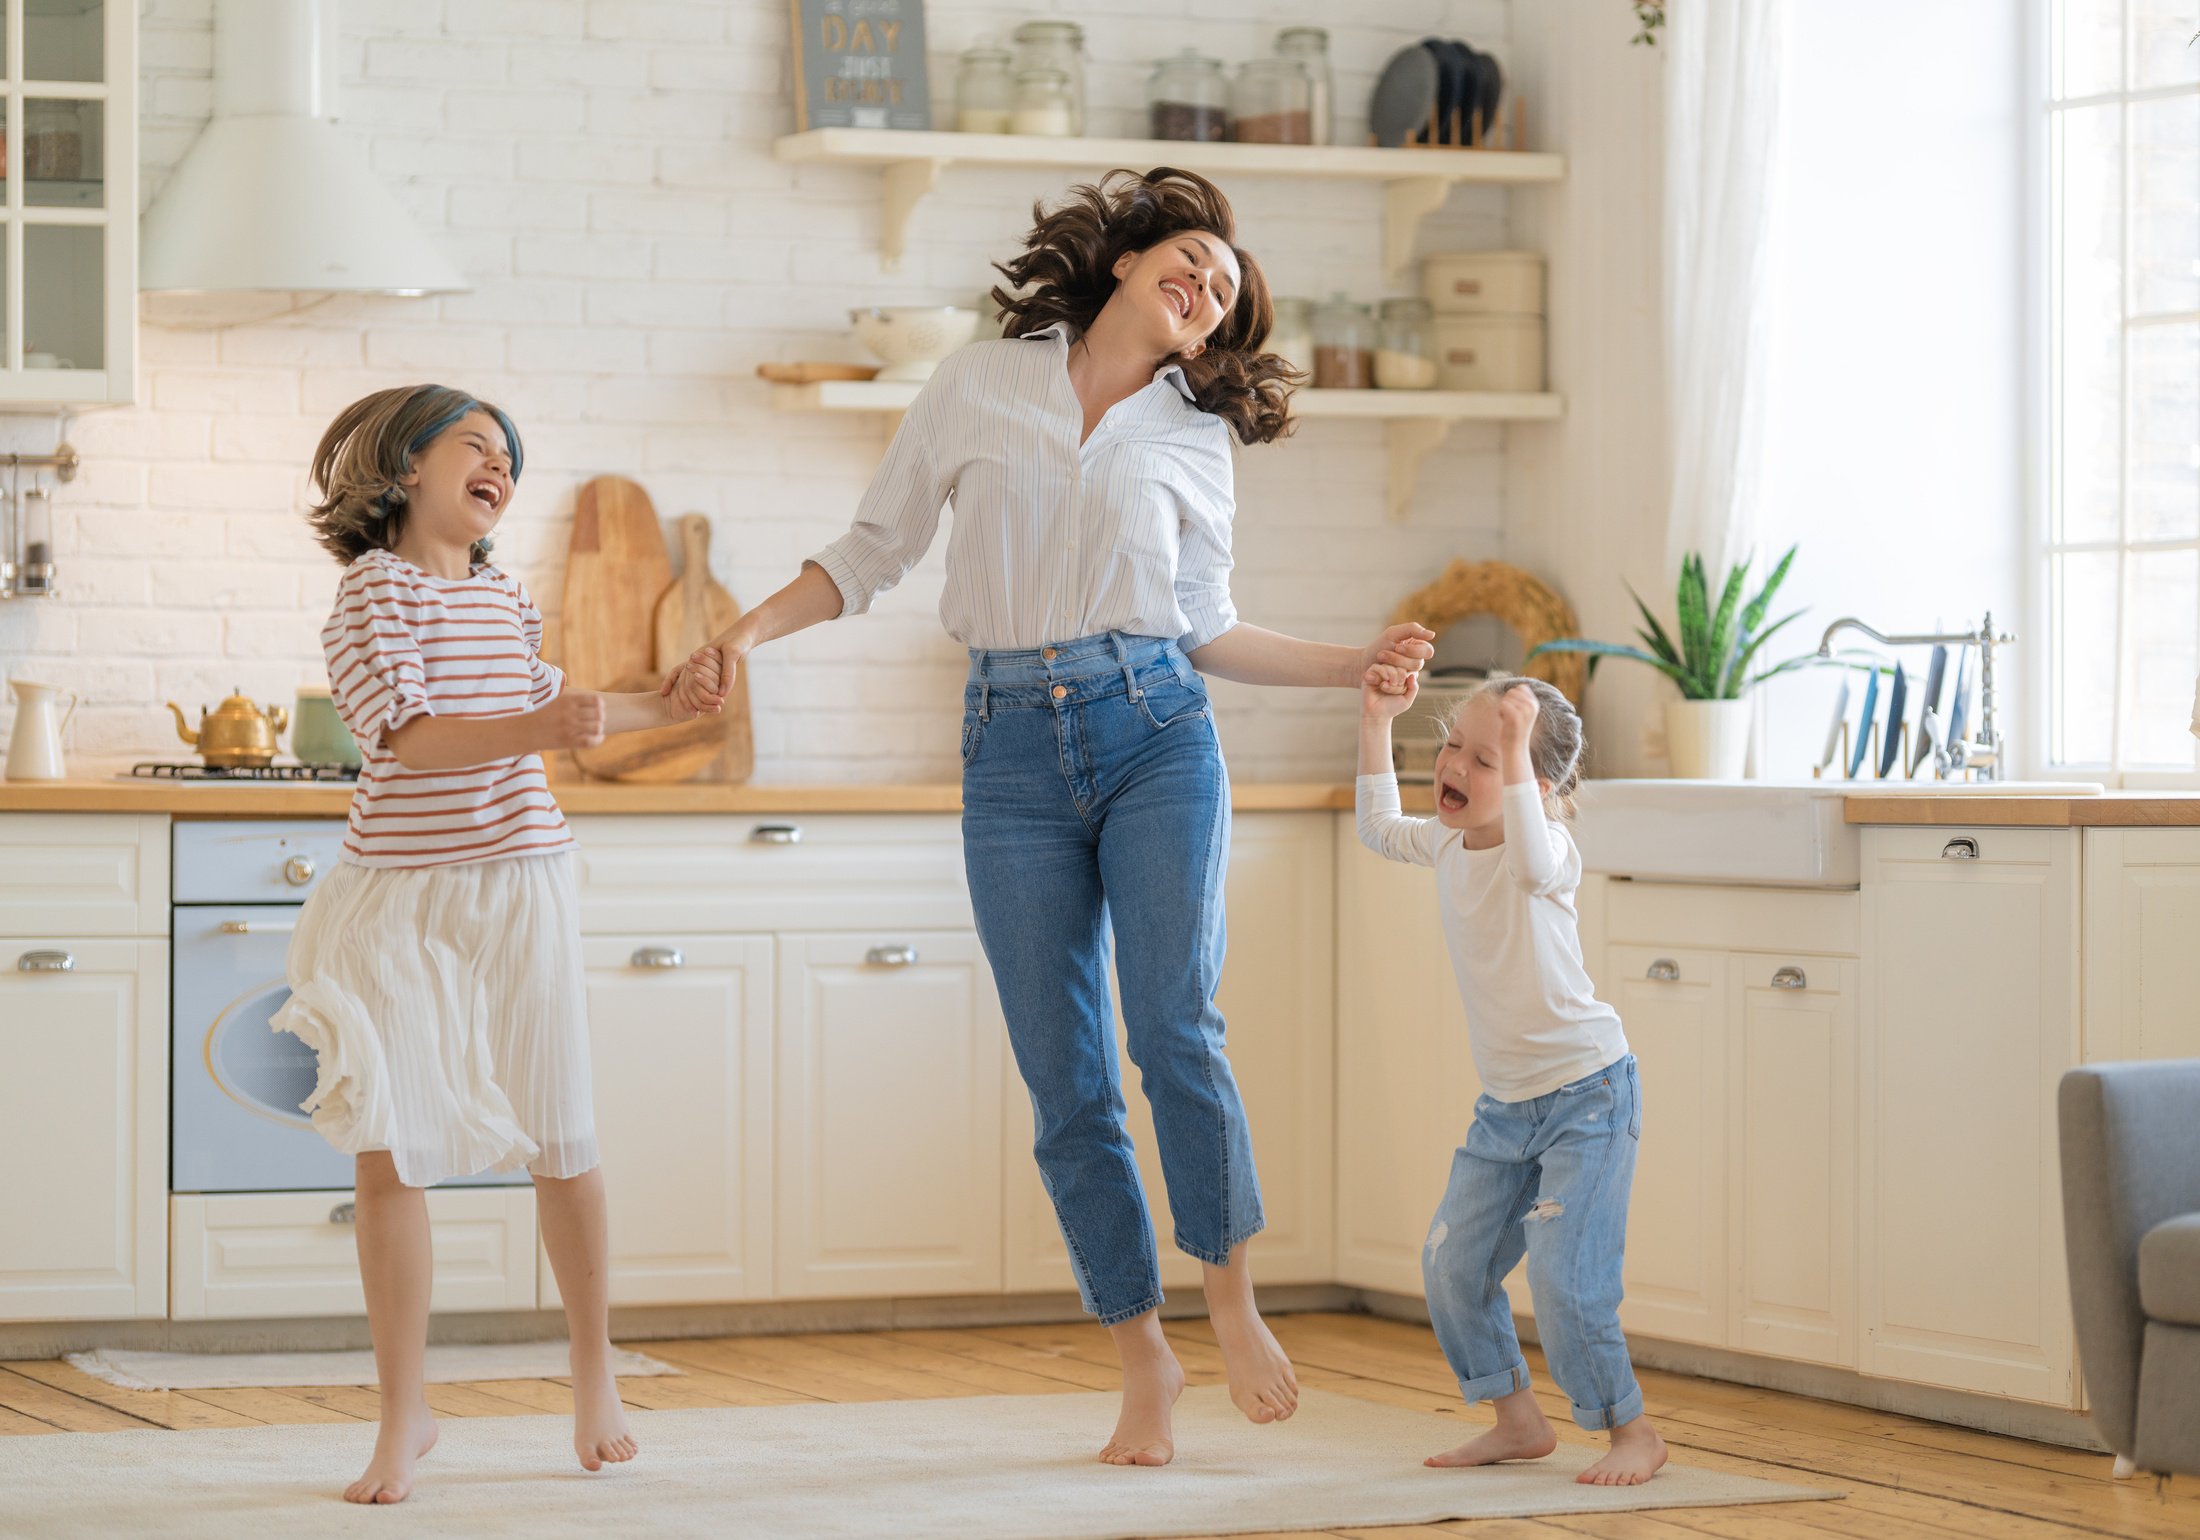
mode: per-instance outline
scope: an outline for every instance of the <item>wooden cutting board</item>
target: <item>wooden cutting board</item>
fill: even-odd
[[[710,523],[704,515],[691,513],[676,521],[683,554],[682,576],[660,599],[655,610],[655,670],[660,679],[714,637],[722,634],[740,619],[742,611],[732,596],[712,578],[709,566]],[[754,751],[746,668],[738,667],[720,713],[712,720],[721,730],[721,751],[697,778],[711,781],[746,782],[754,772]]]
[[[585,484],[579,494],[569,543],[559,641],[569,687],[602,692],[653,690],[662,682],[655,670],[654,607],[673,581],[670,562],[657,514],[641,486],[626,478],[604,475]],[[573,751],[574,762],[587,774],[622,779],[638,769],[654,780],[687,780],[700,773],[720,755],[723,735],[713,718],[613,737],[592,749]]]

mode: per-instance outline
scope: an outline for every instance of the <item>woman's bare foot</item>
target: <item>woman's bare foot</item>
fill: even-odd
[[[1426,1466],[1444,1468],[1480,1466],[1504,1461],[1537,1459],[1549,1455],[1557,1445],[1555,1431],[1537,1404],[1531,1390],[1525,1387],[1493,1401],[1497,1414],[1497,1424],[1488,1431],[1448,1451],[1426,1458]]]
[[[1259,1314],[1254,1297],[1245,1247],[1242,1243],[1232,1252],[1229,1266],[1204,1265],[1205,1287],[1210,1323],[1224,1361],[1231,1400],[1250,1421],[1263,1424],[1288,1419],[1297,1409],[1299,1387],[1288,1357]]]
[[[393,1504],[404,1501],[412,1488],[415,1463],[432,1449],[438,1438],[434,1416],[424,1401],[411,1411],[395,1415],[385,1415],[379,1426],[374,1454],[361,1478],[348,1486],[343,1495],[346,1501],[364,1504]]]
[[[1100,1462],[1123,1466],[1164,1466],[1174,1458],[1172,1410],[1185,1385],[1185,1374],[1162,1333],[1156,1313],[1150,1312],[1110,1328],[1123,1370],[1123,1404],[1116,1428],[1099,1456]]]
[[[1632,1485],[1646,1483],[1667,1462],[1668,1454],[1664,1441],[1642,1416],[1611,1429],[1611,1449],[1605,1457],[1579,1474],[1576,1479],[1578,1483],[1602,1485]]]
[[[620,1463],[634,1459],[639,1446],[631,1433],[613,1374],[602,1354],[594,1355],[594,1363],[585,1363],[577,1352],[574,1356],[572,1383],[575,1409],[574,1446],[582,1468],[594,1472],[606,1463]]]

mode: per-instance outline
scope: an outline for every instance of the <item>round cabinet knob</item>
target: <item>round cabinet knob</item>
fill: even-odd
[[[317,875],[317,866],[311,858],[303,855],[290,857],[284,864],[283,875],[288,884],[295,887],[310,885]]]
[[[1677,962],[1669,958],[1659,958],[1652,962],[1646,970],[1646,978],[1652,981],[1663,982],[1677,982],[1680,977],[1680,970]]]

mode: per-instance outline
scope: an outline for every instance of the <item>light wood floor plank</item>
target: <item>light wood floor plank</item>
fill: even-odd
[[[41,1381],[0,1366],[0,1406],[67,1432],[99,1432],[146,1428],[158,1425],[93,1401],[57,1389]]]
[[[176,1393],[262,1424],[340,1423],[364,1420],[357,1413],[342,1411],[283,1388],[256,1387],[252,1388],[208,1388]]]
[[[77,1398],[93,1402],[154,1425],[171,1428],[206,1428],[256,1425],[256,1419],[201,1402],[176,1392],[131,1390],[112,1385],[61,1361],[12,1362],[3,1366],[10,1371]]]

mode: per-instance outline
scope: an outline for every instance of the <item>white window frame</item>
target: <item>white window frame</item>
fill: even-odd
[[[2123,235],[2119,260],[2123,306],[2129,307],[2132,186],[2128,109],[2131,104],[2200,94],[2200,83],[2132,89],[2127,78],[2123,89],[2059,99],[2052,93],[2062,0],[2032,0],[2026,9],[2036,57],[2029,65],[2030,96],[2038,105],[2027,126],[2027,195],[2034,302],[2030,305],[2029,388],[2036,449],[2031,467],[2031,546],[2025,603],[2028,632],[2039,640],[2038,666],[2030,670],[2028,729],[2023,735],[2023,759],[2035,772],[2059,779],[2088,779],[2127,789],[2200,789],[2200,757],[2190,771],[2164,767],[2130,768],[2116,761],[2123,738],[2123,694],[2129,630],[2125,567],[2133,552],[2200,550],[2200,537],[2172,541],[2130,540],[2123,528],[2115,541],[2057,541],[2055,530],[2060,468],[2058,369],[2060,288],[2058,212],[2050,127],[2057,112],[2076,107],[2118,105],[2126,109],[2126,131],[2121,137],[2124,174]],[[2116,698],[2111,704],[2111,760],[2105,763],[2054,760],[2057,639],[2054,630],[2053,560],[2059,553],[2115,551],[2118,556]],[[2135,321],[2127,311],[2120,325],[2126,337],[2135,326],[2200,319],[2200,312],[2163,313]],[[2130,399],[2128,345],[2120,411],[2128,460]],[[2122,48],[2128,72],[2131,44],[2128,6]]]

